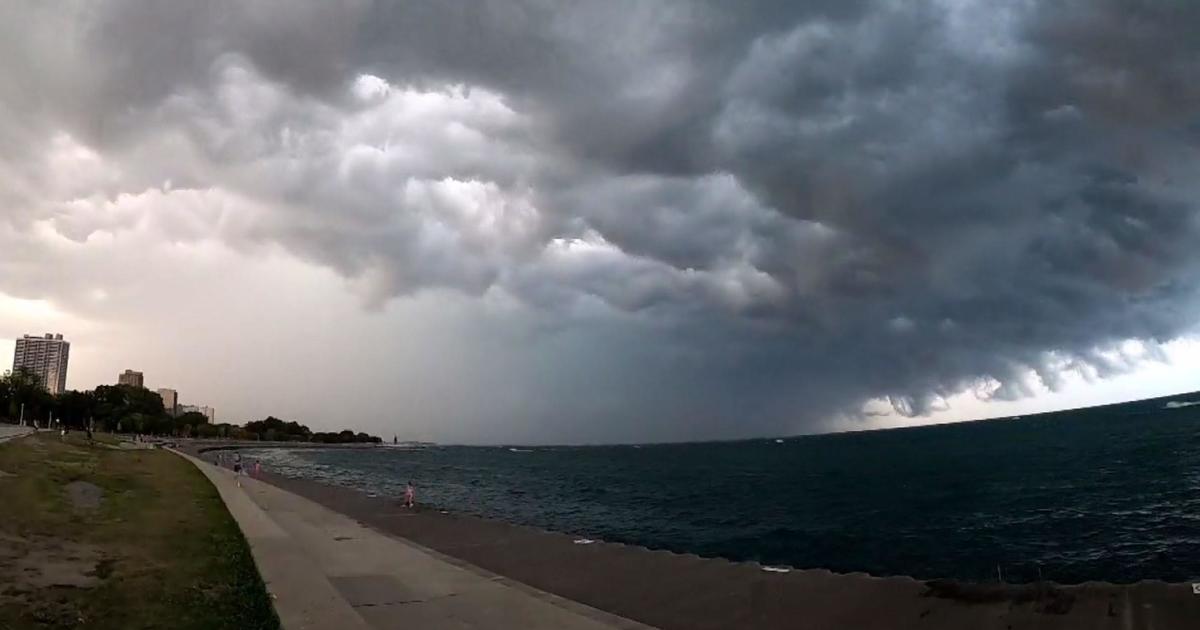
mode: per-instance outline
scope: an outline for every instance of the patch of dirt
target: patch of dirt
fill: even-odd
[[[76,543],[66,543],[48,538],[35,541],[4,535],[0,540],[0,584],[6,585],[2,595],[12,597],[25,593],[53,587],[88,588],[96,586],[111,572],[112,561],[106,558],[98,547]]]
[[[57,551],[41,550],[33,551],[17,562],[16,566],[20,568],[21,575],[15,576],[16,580],[35,588],[43,588],[57,586],[65,586],[79,588],[89,588],[97,585],[101,579],[95,570],[102,558],[98,549],[72,544],[73,548]]]
[[[104,492],[101,488],[89,482],[83,481],[73,481],[65,486],[69,500],[76,510],[93,510],[99,508],[103,500]]]
[[[2,479],[8,477],[15,477],[16,475],[12,473],[7,472],[3,470],[0,470],[0,479]]]

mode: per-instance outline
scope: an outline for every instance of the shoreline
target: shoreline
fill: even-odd
[[[706,560],[751,565],[769,572],[780,569],[784,572],[820,571],[836,575],[861,576],[876,579],[905,579],[946,589],[951,584],[956,591],[963,587],[990,589],[1001,586],[1009,589],[1039,586],[1058,588],[1085,587],[1120,588],[1148,584],[1192,587],[1192,580],[1168,580],[1152,577],[1126,582],[1112,581],[1104,579],[1089,579],[1077,582],[1064,582],[1052,580],[1011,581],[975,580],[968,578],[942,576],[920,577],[904,573],[878,574],[863,570],[839,570],[820,566],[798,567],[786,564],[766,564],[760,560],[744,559],[715,555],[703,555],[691,551],[651,547],[635,542],[625,542],[596,538],[593,542],[642,550],[648,553],[664,553]],[[579,537],[597,534],[575,534],[534,524],[511,521],[477,512],[461,512],[451,508],[425,503],[426,515],[436,511],[439,515],[476,520],[486,524],[527,529],[540,533]],[[250,450],[278,448],[342,448],[353,445],[323,444],[312,444],[281,442],[243,442],[212,444],[197,441],[183,448],[200,457],[205,453],[243,449]],[[277,481],[311,484],[316,486],[359,494],[366,498],[399,502],[400,497],[379,495],[355,487],[338,485],[304,477],[296,477],[264,472],[264,481],[269,476],[277,486]],[[1004,573],[1006,578],[1010,567],[1006,564]],[[358,448],[378,445],[359,444]],[[1198,575],[1196,584],[1200,584]]]
[[[1088,628],[1193,627],[1200,616],[1200,595],[1193,595],[1191,584],[1146,580],[1129,585],[1098,582],[1064,585],[1049,582],[1020,584],[972,583],[950,580],[922,580],[901,576],[877,577],[862,573],[841,574],[821,569],[793,569],[778,573],[753,562],[740,562],[596,540],[582,545],[571,535],[460,513],[402,509],[395,498],[368,495],[361,490],[264,472],[262,480],[355,519],[372,528],[409,541],[447,557],[591,607],[666,630],[701,628],[888,628],[897,627],[942,628]]]

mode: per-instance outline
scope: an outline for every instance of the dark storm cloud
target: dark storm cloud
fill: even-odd
[[[1130,337],[1160,343],[1193,328],[1200,264],[1196,159],[1200,134],[1200,9],[1188,2],[743,2],[449,2],[359,2],[99,3],[57,16],[35,4],[7,10],[7,50],[26,59],[3,89],[7,120],[0,128],[11,179],[31,176],[29,138],[62,130],[119,166],[122,176],[97,181],[102,195],[139,191],[169,178],[177,187],[220,188],[254,209],[219,220],[219,236],[239,248],[271,242],[350,277],[371,304],[432,287],[511,294],[568,327],[597,303],[613,310],[667,358],[628,369],[675,370],[668,379],[618,379],[635,415],[704,424],[703,436],[800,429],[872,397],[888,397],[902,414],[923,414],[965,388],[1001,398],[1025,394],[1030,369],[1053,388],[1064,371],[1090,365],[1107,374],[1124,368],[1103,351]],[[82,239],[106,219],[82,219],[54,210],[60,230]],[[74,46],[60,46],[47,32],[65,28]]]

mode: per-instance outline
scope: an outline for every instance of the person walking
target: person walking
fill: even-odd
[[[410,480],[406,486],[403,505],[406,508],[415,508],[415,489],[412,482]]]

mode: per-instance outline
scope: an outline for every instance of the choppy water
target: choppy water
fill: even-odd
[[[273,471],[398,496],[407,480],[417,483],[419,500],[452,509],[586,536],[684,552],[808,568],[978,580],[995,579],[998,564],[1009,581],[1036,580],[1039,567],[1046,578],[1069,584],[1092,579],[1127,583],[1141,579],[1189,580],[1200,577],[1200,407],[1167,404],[1200,400],[1199,394],[1027,418],[911,429],[744,442],[645,446],[485,448],[445,447],[423,450],[264,450],[254,453]]]

